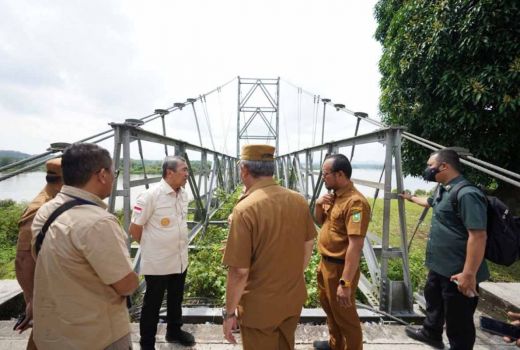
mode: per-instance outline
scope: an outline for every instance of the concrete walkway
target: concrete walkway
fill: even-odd
[[[364,350],[426,350],[432,348],[407,338],[404,332],[404,326],[388,325],[373,323],[364,323],[363,330],[365,343]],[[240,345],[234,346],[225,342],[222,336],[222,329],[220,325],[206,324],[190,324],[182,328],[193,333],[198,343],[190,349],[208,350],[241,349]],[[299,325],[296,334],[296,350],[313,350],[312,343],[316,339],[325,340],[329,336],[325,325]],[[15,321],[0,321],[0,350],[25,350],[28,334],[19,335],[11,331]],[[519,349],[511,345],[504,343],[500,337],[494,336],[478,331],[475,350],[485,350]],[[161,324],[158,331],[156,350],[185,349],[189,349],[179,345],[166,343],[164,339],[165,325]],[[132,324],[132,335],[134,350],[140,349],[138,344],[139,338],[138,324]],[[240,340],[240,335],[236,334],[237,339]],[[447,344],[447,338],[444,343]]]

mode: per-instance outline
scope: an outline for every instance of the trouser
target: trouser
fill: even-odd
[[[327,321],[330,337],[329,344],[332,350],[361,350],[363,346],[362,328],[355,304],[355,296],[360,275],[359,268],[357,271],[351,285],[351,300],[352,306],[347,308],[340,306],[336,299],[338,285],[344,268],[343,264],[326,261],[322,258],[319,265],[317,276],[320,302],[327,315]]]
[[[110,345],[103,350],[132,350],[131,338],[131,334],[127,334]]]
[[[295,332],[300,316],[296,315],[297,316],[292,316],[286,319],[280,324],[272,327],[261,329],[247,327],[241,324],[240,329],[243,347],[244,350],[294,350]]]
[[[473,317],[475,311],[478,303],[478,297],[468,298],[458,291],[457,285],[448,278],[430,270],[428,276],[424,290],[424,294],[426,302],[426,316],[423,326],[424,333],[433,339],[442,340],[443,325],[446,321],[446,331],[450,344],[450,349],[455,350],[461,350],[472,349],[474,344],[476,335]]]
[[[31,330],[28,341],[27,345],[26,350],[37,350],[37,348],[34,342],[33,335],[33,333],[32,328]]]
[[[140,342],[142,346],[154,347],[155,342],[155,338],[157,331],[157,326],[159,319],[159,314],[165,290],[167,290],[167,334],[172,334],[179,331],[182,325],[182,304],[185,281],[187,270],[180,274],[158,275],[145,275],[146,287],[140,320],[140,334],[141,338]]]

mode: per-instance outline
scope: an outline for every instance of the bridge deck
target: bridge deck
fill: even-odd
[[[12,279],[14,280],[0,280],[0,305],[1,305],[18,295],[18,294],[22,293],[22,290],[17,281],[17,280]]]
[[[378,323],[374,322],[364,322],[363,329],[365,343],[364,350],[378,349],[385,350],[432,349],[426,346],[407,338],[404,332],[404,326]],[[482,304],[486,304],[494,296],[498,302],[492,304],[493,308],[485,308],[484,312],[491,314],[495,312],[503,315],[504,311],[520,306],[520,294],[516,291],[520,290],[520,283],[509,283],[505,284],[483,283],[481,287]],[[184,329],[193,332],[198,344],[192,349],[199,349],[203,350],[240,349],[224,342],[220,325],[207,323],[205,324],[185,324]],[[327,339],[328,333],[325,325],[300,324],[297,329],[296,340],[296,350],[311,350],[313,341],[319,339]],[[12,331],[14,320],[10,321],[0,321],[0,350],[20,350],[25,349],[28,333],[20,335]],[[500,337],[490,335],[478,330],[475,349],[515,349],[515,347],[504,343]],[[19,287],[15,280],[0,280],[0,300],[5,301],[20,293]],[[188,349],[177,345],[166,343],[164,339],[165,325],[160,323],[158,331],[157,344],[157,350],[176,349]],[[139,324],[132,324],[132,338],[134,345],[134,349],[139,349]],[[370,315],[366,314],[366,310],[359,310],[364,319],[370,319]],[[475,319],[476,325],[481,311],[476,312]]]
[[[432,348],[405,337],[404,326],[386,325],[371,323],[363,323],[363,329],[365,342],[364,350],[426,350]],[[222,336],[221,326],[209,324],[184,325],[183,329],[193,332],[198,344],[191,349],[208,350],[240,349],[241,347],[225,343]],[[328,333],[325,325],[298,325],[296,337],[296,350],[313,350],[312,343],[316,339],[326,340]],[[28,334],[18,335],[12,331],[14,321],[0,321],[0,350],[21,350],[25,349]],[[478,331],[476,344],[474,350],[488,350],[515,349],[513,345],[505,344],[500,337],[494,336]],[[158,330],[156,350],[179,349],[189,349],[179,345],[166,343],[164,339],[165,325],[161,323]],[[132,337],[135,350],[139,349],[138,341],[139,339],[138,324],[132,324]],[[241,338],[237,333],[237,339]]]

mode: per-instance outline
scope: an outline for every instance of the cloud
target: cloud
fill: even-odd
[[[306,89],[344,104],[350,109],[368,112],[372,117],[376,117],[379,92],[377,63],[381,50],[373,38],[375,27],[372,11],[375,1],[349,2],[334,0],[319,5],[310,1],[195,0],[191,1],[98,1],[40,1],[7,0],[0,2],[0,118],[3,124],[0,149],[17,149],[31,153],[40,153],[52,142],[77,140],[109,128],[107,122],[141,117],[152,113],[155,108],[166,108],[212,89],[237,75],[263,78],[280,77]],[[236,146],[236,105],[237,87],[235,82],[219,93],[209,96],[207,106],[217,149],[234,153]],[[282,83],[280,138],[285,148],[311,144],[313,136],[313,102],[303,99],[299,143],[293,128],[286,134],[284,125],[296,125],[297,101],[294,87]],[[167,117],[168,134],[195,144],[199,143],[192,110],[188,108],[179,113]],[[337,139],[353,130],[342,115],[336,120],[332,111],[329,120],[337,124],[326,125],[327,137]],[[205,146],[210,147],[209,134],[202,111],[198,110]],[[157,132],[161,132],[160,122],[156,121],[150,127]],[[338,125],[347,128],[340,133]]]

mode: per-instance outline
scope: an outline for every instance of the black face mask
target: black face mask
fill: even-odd
[[[437,168],[431,167],[427,167],[423,172],[423,179],[426,181],[436,182],[435,178],[436,174],[438,174],[440,171],[438,167]]]

